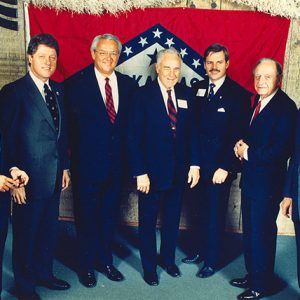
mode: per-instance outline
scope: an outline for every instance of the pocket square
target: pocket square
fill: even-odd
[[[218,108],[217,112],[218,111],[219,112],[225,112],[225,110],[222,106],[222,108]]]

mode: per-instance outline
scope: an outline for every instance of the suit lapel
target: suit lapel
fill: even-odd
[[[28,99],[36,106],[38,110],[44,117],[48,122],[52,129],[56,132],[52,117],[40,92],[35,84],[31,78],[29,74],[25,75],[26,91],[28,95]]]
[[[170,130],[170,132],[172,131],[170,123],[170,121],[167,109],[166,108],[165,102],[159,85],[157,79],[156,79],[155,83],[154,81],[155,86],[153,90],[154,92],[153,99],[157,99],[156,102],[157,108],[155,112],[153,113],[158,114],[159,112],[160,116],[159,117],[163,120],[166,125]]]

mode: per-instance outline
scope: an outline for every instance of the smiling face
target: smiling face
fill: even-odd
[[[219,51],[221,52],[210,52],[205,61],[204,66],[208,76],[212,82],[214,82],[223,77],[226,73],[226,71],[229,65],[229,59],[226,63],[225,56],[225,55],[223,51]]]
[[[173,53],[165,53],[162,57],[158,64],[156,64],[156,71],[160,80],[166,89],[169,89],[175,86],[175,85],[178,81],[180,76],[181,66],[181,61],[177,54]]]
[[[31,55],[28,55],[28,58],[31,72],[38,78],[44,82],[45,82],[52,76],[56,69],[57,63],[57,54],[55,49],[47,46],[43,44],[40,44],[37,49],[35,53]]]
[[[277,74],[276,65],[274,61],[267,61],[269,60],[261,62],[259,65],[258,64],[254,71],[254,85],[255,89],[262,99],[267,97],[269,96],[277,89],[278,85]]]
[[[92,57],[94,61],[96,69],[102,74],[105,76],[107,76],[111,75],[115,68],[118,62],[119,56],[119,51],[117,42],[113,40],[104,39],[100,39],[98,43],[97,42],[96,50],[91,52]]]

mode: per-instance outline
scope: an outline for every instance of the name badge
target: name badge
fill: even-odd
[[[206,91],[206,89],[198,89],[196,96],[198,96],[203,97],[205,95]]]
[[[187,109],[188,108],[187,101],[182,99],[178,99],[178,106],[179,108],[183,108]]]

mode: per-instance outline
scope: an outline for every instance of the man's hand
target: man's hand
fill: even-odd
[[[239,140],[235,145],[234,150],[234,152],[237,158],[239,158],[241,161],[244,157],[244,154],[245,150],[249,148],[249,147],[243,140]]]
[[[213,184],[220,184],[224,183],[228,175],[228,171],[225,170],[221,168],[220,168],[216,170],[213,176],[212,180]]]
[[[26,196],[25,189],[24,187],[20,187],[18,188],[14,188],[10,190],[11,198],[16,204],[21,204],[19,205],[26,204]]]
[[[10,178],[3,175],[0,175],[0,191],[3,192],[7,191],[12,188],[18,186],[18,183],[14,180]]]
[[[286,197],[285,197],[280,204],[282,214],[286,217],[291,218],[292,214],[292,198]]]
[[[29,176],[25,173],[27,172],[23,171],[16,167],[14,167],[10,169],[10,172],[12,179],[16,181],[18,187],[22,187],[26,185],[28,185],[27,184],[29,180]]]
[[[148,194],[148,193],[150,189],[150,180],[147,174],[145,174],[143,175],[137,176],[137,190],[143,193]]]
[[[68,187],[70,183],[70,177],[69,172],[68,170],[64,170],[63,172],[62,183],[62,191],[68,188]]]
[[[200,178],[200,169],[197,167],[190,167],[190,169],[188,173],[188,184],[190,184],[190,188],[192,188],[197,185],[198,182]]]

